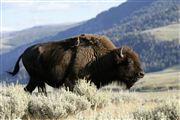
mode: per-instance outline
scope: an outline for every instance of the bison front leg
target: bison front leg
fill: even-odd
[[[65,82],[65,84],[66,90],[73,91],[75,84],[75,80],[66,79]]]

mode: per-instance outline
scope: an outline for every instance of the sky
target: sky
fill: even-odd
[[[20,30],[31,27],[40,25],[61,24],[78,22],[82,21],[87,20],[94,17],[99,13],[103,11],[107,10],[112,7],[116,7],[127,0],[1,0],[1,30],[4,31],[13,31]]]

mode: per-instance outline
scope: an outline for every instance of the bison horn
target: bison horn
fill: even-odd
[[[121,49],[120,55],[123,59],[124,56],[123,53],[123,46]]]

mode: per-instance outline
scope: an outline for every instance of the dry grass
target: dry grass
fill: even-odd
[[[5,85],[0,87],[0,119],[54,119],[73,120],[71,119],[80,120],[119,120],[140,119],[144,120],[149,119],[155,120],[161,119],[168,120],[178,120],[180,116],[180,108],[179,97],[180,99],[179,91],[154,92],[141,93],[135,92],[123,91],[117,92],[98,90],[96,88],[93,84],[88,83],[84,80],[80,80],[80,81],[76,86],[73,93],[68,91],[63,88],[59,90],[52,91],[47,97],[40,94],[36,95],[37,94],[30,95],[24,92],[22,85],[13,85],[7,86]]]
[[[82,112],[78,115],[76,115],[77,120],[83,117],[88,120],[102,119],[111,120],[128,120],[135,120],[133,119],[142,120],[150,120],[148,119],[157,120],[163,119],[165,120],[169,119],[174,118],[173,120],[178,120],[180,116],[180,110],[179,112],[180,107],[179,100],[179,96],[177,91],[173,91],[171,92],[162,92],[142,93],[138,93],[134,92],[134,93],[125,92],[109,93],[112,95],[111,100],[111,104],[103,109],[99,109],[95,111],[88,112]]]
[[[133,86],[132,90],[143,91],[165,91],[174,89],[178,90],[176,89],[180,90],[180,73],[179,69],[180,67],[178,64],[177,66],[158,72],[146,74],[144,78],[139,81]]]

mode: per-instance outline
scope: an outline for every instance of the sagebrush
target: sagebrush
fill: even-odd
[[[83,119],[92,120],[98,120],[105,119],[109,120],[116,119],[133,119],[131,120],[138,119],[136,120],[143,119],[141,120],[148,119],[156,120],[161,119],[178,120],[180,113],[179,96],[178,91],[172,94],[166,92],[167,95],[162,96],[161,94],[155,95],[158,93],[146,93],[146,94],[134,92],[122,91],[115,92],[111,91],[97,90],[96,86],[85,80],[80,80],[75,87],[73,92],[67,91],[63,88],[55,90],[48,92],[48,96],[38,93],[34,93],[31,95],[23,91],[23,85],[1,85],[0,90],[0,119],[63,119],[70,119],[85,120]]]

